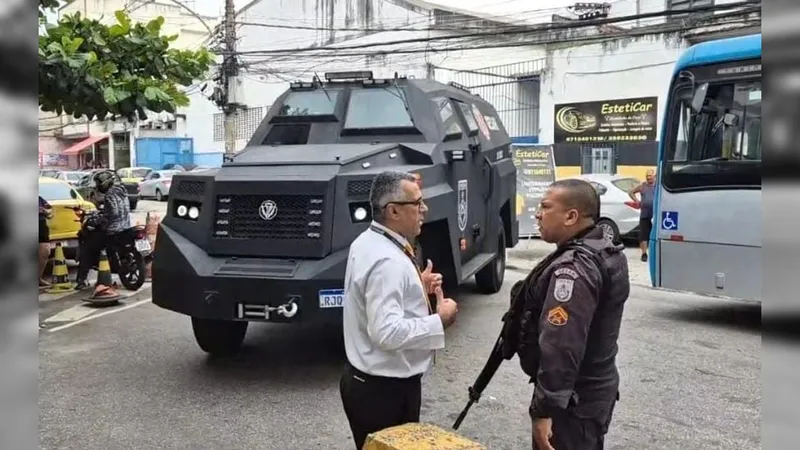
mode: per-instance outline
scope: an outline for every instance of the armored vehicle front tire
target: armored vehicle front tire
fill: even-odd
[[[192,325],[195,338],[200,348],[207,353],[216,356],[225,356],[232,355],[238,352],[244,339],[248,325],[247,321],[232,321],[196,318],[192,317]]]
[[[506,266],[506,252],[504,228],[501,226],[500,232],[498,238],[498,243],[497,254],[493,260],[479,271],[475,275],[476,282],[480,291],[485,294],[493,294],[499,292],[502,287]]]

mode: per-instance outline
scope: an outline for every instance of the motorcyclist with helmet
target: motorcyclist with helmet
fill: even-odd
[[[80,290],[88,287],[87,279],[89,271],[94,265],[101,250],[119,234],[130,228],[130,207],[126,189],[120,183],[116,183],[115,176],[112,171],[100,171],[94,178],[97,193],[101,194],[102,200],[102,206],[85,217],[85,228],[86,232],[82,231],[81,236],[81,244],[79,256],[79,266],[76,279],[76,289]]]

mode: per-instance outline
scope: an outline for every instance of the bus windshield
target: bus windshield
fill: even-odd
[[[692,102],[697,88],[689,84],[675,92],[672,109],[673,120],[671,145],[666,148],[664,171],[664,185],[669,189],[721,187],[748,187],[761,185],[761,80],[712,83],[708,86],[703,105],[699,112],[692,109]]]

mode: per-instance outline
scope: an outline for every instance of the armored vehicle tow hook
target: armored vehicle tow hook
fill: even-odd
[[[274,310],[279,314],[287,318],[291,318],[297,314],[298,310],[298,305],[293,301],[295,300],[291,300],[287,303],[279,306]]]

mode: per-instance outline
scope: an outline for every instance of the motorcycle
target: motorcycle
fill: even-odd
[[[144,226],[136,225],[116,235],[106,237],[106,253],[111,271],[118,276],[123,286],[128,290],[135,291],[142,287],[146,278],[146,265],[152,261],[153,253],[150,243],[147,238]],[[79,253],[87,236],[91,233],[104,233],[104,231],[95,228],[89,219],[90,215],[83,209],[79,207],[73,208],[81,225],[81,229],[78,234],[79,248]],[[99,262],[99,253],[92,264],[92,269],[97,270]]]

